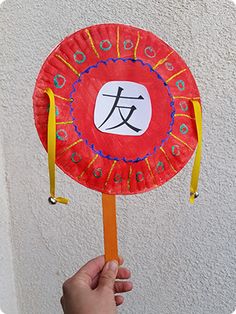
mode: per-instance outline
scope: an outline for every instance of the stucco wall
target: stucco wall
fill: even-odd
[[[3,153],[2,135],[0,132],[0,218],[0,258],[0,314],[5,313],[17,314],[17,306],[16,293],[14,279],[14,275],[12,255],[11,230],[10,226],[11,222],[9,211],[8,197],[7,188],[7,178],[5,168]],[[0,106],[0,114],[2,112]]]
[[[200,196],[194,206],[189,205],[188,198],[191,163],[171,181],[159,189],[141,195],[118,198],[119,252],[125,257],[126,264],[133,272],[134,290],[126,298],[126,302],[120,309],[120,313],[171,314],[231,314],[236,306],[236,192],[235,186],[236,170],[235,160],[236,150],[235,62],[236,40],[235,4],[225,0],[192,0],[142,1],[138,0],[120,1],[109,0],[91,1],[8,0],[0,6],[0,22],[1,90],[0,94],[2,145],[4,153],[12,237],[15,278],[20,314],[57,314],[61,312],[59,302],[62,282],[87,260],[103,252],[103,239],[100,194],[78,185],[59,170],[57,174],[58,195],[61,191],[72,200],[70,206],[49,206],[47,200],[48,190],[47,157],[38,138],[34,125],[31,99],[36,77],[43,61],[54,46],[67,35],[83,27],[93,24],[107,22],[117,22],[135,25],[152,31],[176,49],[186,61],[196,78],[202,98],[203,110],[203,154],[200,184]],[[7,314],[16,313],[4,298],[0,307]],[[9,288],[9,293],[14,299],[14,289]],[[8,289],[1,285],[0,293]],[[1,275],[4,281],[8,276]]]

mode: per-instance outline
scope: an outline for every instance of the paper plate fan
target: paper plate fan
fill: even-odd
[[[195,81],[187,65],[176,51],[152,33],[135,27],[118,24],[101,24],[82,29],[66,38],[53,50],[44,63],[38,76],[33,97],[35,124],[42,143],[48,152],[50,183],[50,203],[67,203],[66,199],[55,196],[55,163],[68,175],[79,183],[89,188],[102,192],[103,197],[105,249],[106,260],[117,257],[115,210],[115,195],[142,193],[162,185],[178,173],[189,160],[197,147],[190,189],[190,200],[193,204],[197,191],[201,152],[201,109],[199,92]]]

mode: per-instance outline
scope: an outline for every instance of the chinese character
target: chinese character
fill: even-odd
[[[135,82],[127,81],[109,81],[102,86],[98,93],[96,100],[94,111],[94,123],[97,129],[102,132],[120,135],[126,135],[139,136],[143,134],[147,129],[151,120],[152,110],[151,100],[147,88],[143,85]]]
[[[119,86],[118,89],[117,95],[101,94],[106,97],[111,97],[115,98],[115,100],[112,108],[110,112],[106,118],[103,122],[99,127],[99,128],[106,123],[111,116],[115,110],[117,108],[119,111],[120,116],[122,120],[122,122],[112,127],[106,128],[106,130],[109,130],[117,128],[125,124],[130,128],[136,132],[142,131],[141,130],[141,129],[134,126],[129,123],[128,122],[134,112],[137,108],[133,105],[131,107],[129,106],[124,106],[118,105],[119,101],[119,99],[131,99],[142,100],[144,99],[142,95],[141,95],[138,97],[133,97],[121,96],[122,91],[124,90],[123,88]],[[126,119],[122,113],[121,109],[129,109],[129,111],[126,117]]]

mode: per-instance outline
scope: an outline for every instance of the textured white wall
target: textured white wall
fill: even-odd
[[[16,293],[14,279],[13,263],[12,258],[11,230],[10,225],[11,223],[8,200],[7,185],[7,176],[5,170],[5,159],[3,155],[2,135],[0,132],[0,218],[0,258],[0,314],[4,313],[9,314],[17,314],[17,306]],[[0,114],[2,117],[2,109],[0,105]]]
[[[191,163],[170,182],[158,189],[146,194],[126,197],[118,197],[119,252],[125,257],[127,266],[133,270],[134,291],[127,296],[125,305],[120,308],[120,313],[171,314],[231,314],[236,306],[236,191],[235,186],[236,170],[235,157],[236,153],[235,84],[236,80],[235,65],[236,38],[235,5],[227,0],[158,0],[119,0],[81,1],[71,0],[64,1],[34,0],[7,0],[0,6],[0,39],[1,69],[0,82],[1,130],[3,137],[3,144],[11,221],[15,277],[20,314],[60,314],[59,297],[62,282],[87,260],[103,252],[103,239],[100,194],[80,186],[58,170],[58,194],[62,192],[71,199],[70,207],[60,206],[50,207],[47,201],[48,190],[47,157],[38,138],[34,125],[31,99],[36,77],[43,61],[54,46],[67,35],[83,27],[96,23],[117,22],[135,25],[152,31],[176,49],[186,61],[196,78],[203,101],[203,155],[200,185],[200,197],[194,206],[188,205],[188,193],[191,168]],[[10,309],[6,314],[13,314]]]

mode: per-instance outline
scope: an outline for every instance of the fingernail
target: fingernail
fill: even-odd
[[[117,260],[116,262],[115,260],[113,261],[108,262],[108,269],[113,271],[114,272],[117,270],[118,266]]]
[[[122,261],[122,264],[124,262],[124,258],[120,255],[119,256],[119,263],[120,265]]]

